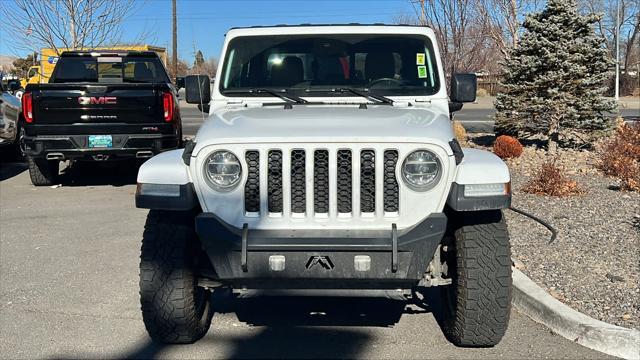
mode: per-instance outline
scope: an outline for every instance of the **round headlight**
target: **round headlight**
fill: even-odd
[[[204,166],[204,174],[207,181],[214,190],[225,192],[230,191],[240,182],[241,176],[241,165],[237,157],[232,152],[224,150],[214,152],[206,159]]]
[[[409,154],[403,162],[402,173],[403,178],[408,187],[417,191],[425,191],[430,189],[436,185],[441,175],[441,164],[439,159],[433,152],[426,150],[418,150]]]

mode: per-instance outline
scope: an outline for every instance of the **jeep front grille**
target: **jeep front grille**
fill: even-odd
[[[263,153],[266,159],[261,161],[259,152],[255,150],[246,151],[247,178],[244,190],[244,205],[246,213],[258,213],[265,211],[274,216],[327,216],[332,213],[341,216],[357,216],[369,214],[385,215],[396,215],[399,211],[399,189],[396,173],[399,158],[397,150],[360,149],[354,150],[342,149],[330,151],[325,149],[294,149],[270,150]],[[266,172],[266,180],[262,180],[261,172]]]
[[[291,153],[291,209],[293,213],[305,213],[306,209],[306,188],[305,184],[306,178],[306,173],[305,150],[293,150]]]
[[[352,154],[350,150],[339,150],[337,154],[337,208],[339,213],[351,213],[352,209]]]
[[[260,208],[260,190],[259,167],[259,151],[247,151],[245,157],[248,169],[247,170],[248,175],[245,190],[245,210],[248,212],[259,212]]]
[[[271,150],[268,154],[268,211],[271,213],[281,213],[283,210],[283,178],[282,173],[283,169],[282,158],[282,151],[278,150]]]
[[[398,152],[395,150],[388,150],[384,152],[384,212],[398,212],[399,206],[398,181],[397,183],[395,172],[398,160]]]
[[[316,150],[314,153],[314,209],[315,213],[328,213],[329,209],[329,156],[327,150]]]

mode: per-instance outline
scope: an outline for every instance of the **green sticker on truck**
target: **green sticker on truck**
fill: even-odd
[[[427,70],[426,66],[419,66],[417,67],[418,73],[418,77],[421,78],[427,78]]]

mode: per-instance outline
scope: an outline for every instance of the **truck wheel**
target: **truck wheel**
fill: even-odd
[[[498,344],[507,329],[509,319],[511,302],[511,266],[509,236],[501,210],[464,213],[456,213],[453,221],[459,220],[452,230],[453,244],[447,244],[447,250],[444,254],[453,281],[451,285],[441,287],[444,303],[444,318],[441,326],[447,338],[457,346],[474,347],[489,347]]]
[[[213,314],[211,303],[211,293],[207,290],[197,286],[197,279],[194,270],[201,251],[194,228],[194,218],[192,213],[150,210],[142,239],[140,270],[140,299],[144,324],[150,336],[154,341],[173,344],[192,343],[204,336],[209,329]]]
[[[40,158],[35,158],[28,156],[29,173],[32,184],[36,186],[46,186],[53,185],[56,181],[58,176],[59,168],[59,160],[48,160]]]

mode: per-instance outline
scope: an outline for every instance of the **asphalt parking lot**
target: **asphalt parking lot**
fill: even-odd
[[[138,297],[138,260],[141,236],[147,211],[135,208],[134,201],[136,169],[131,167],[83,165],[65,169],[60,186],[37,188],[31,185],[25,163],[3,163],[0,172],[0,358],[233,358],[261,357],[272,358],[484,358],[600,358],[604,356],[551,333],[548,329],[513,310],[508,332],[498,347],[482,349],[464,349],[453,346],[444,338],[437,321],[440,306],[434,293],[427,294],[426,303],[421,305],[372,299],[280,298],[236,299],[224,292],[215,293],[216,314],[210,332],[195,345],[160,346],[150,342],[141,319]],[[193,135],[199,123],[197,109],[184,110],[186,135]]]

